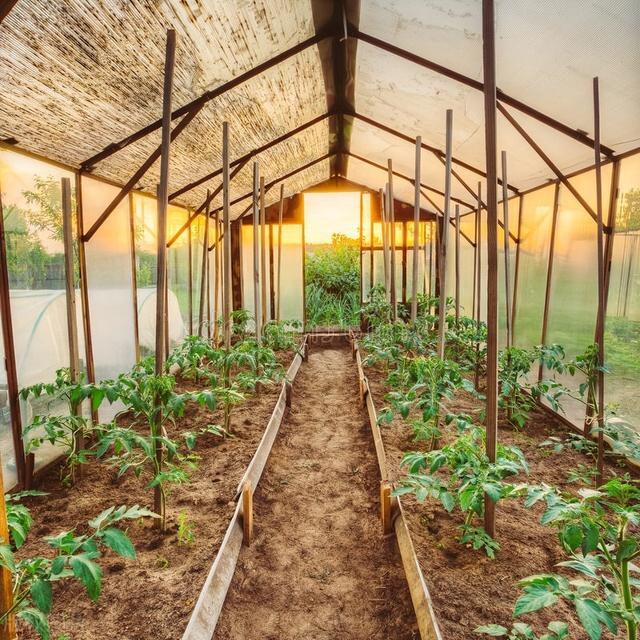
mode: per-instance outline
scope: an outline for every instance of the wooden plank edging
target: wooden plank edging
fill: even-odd
[[[302,363],[302,353],[307,347],[307,337],[305,336],[301,351],[295,355],[283,382],[281,391],[269,421],[254,455],[241,479],[236,496],[237,504],[222,542],[218,550],[181,640],[211,640],[213,635],[233,577],[244,537],[243,528],[242,500],[238,500],[246,483],[250,481],[253,494],[260,479],[285,413],[287,398],[287,385],[293,382]]]
[[[407,524],[400,498],[395,496],[392,500],[393,525],[400,554],[411,596],[420,634],[422,640],[444,640],[438,625],[430,594],[413,545],[409,528]],[[365,396],[367,410],[382,482],[388,482],[388,470],[382,437],[377,420],[377,414],[367,378],[364,374],[358,342],[354,341],[357,367],[360,384]]]

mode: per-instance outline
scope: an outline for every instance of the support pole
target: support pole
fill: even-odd
[[[202,337],[203,333],[204,316],[206,304],[207,284],[208,261],[209,251],[208,253],[209,241],[209,204],[206,211],[204,235],[202,263],[201,268],[200,293],[199,304],[198,329],[198,336]],[[209,190],[207,190],[207,195],[209,195]]]
[[[263,328],[266,323],[267,313],[267,291],[266,282],[267,278],[266,263],[266,222],[265,199],[266,195],[264,177],[260,176],[260,239],[261,281],[261,314],[258,320],[262,325]]]
[[[262,317],[261,301],[260,282],[260,263],[259,220],[260,214],[259,210],[260,190],[260,186],[259,165],[257,161],[253,165],[253,201],[252,218],[253,240],[253,286],[255,330],[256,340],[259,345],[261,343]]]
[[[456,323],[458,323],[460,316],[460,214],[459,205],[456,204],[455,209],[455,315]]]
[[[446,307],[446,287],[448,238],[450,219],[451,185],[452,142],[453,120],[453,110],[446,110],[446,146],[445,179],[444,214],[441,229],[441,236],[439,256],[439,275],[438,338],[437,353],[440,358],[444,358],[445,342]]]
[[[0,615],[11,610],[14,604],[13,595],[12,575],[10,570],[0,566]],[[0,543],[7,544],[10,542],[8,525],[2,469],[2,458],[0,453]],[[16,619],[14,614],[10,614],[3,625],[0,625],[0,640],[17,640]]]
[[[381,220],[381,228],[383,247],[383,261],[384,273],[385,293],[388,301],[390,297],[389,261],[388,233],[387,218],[387,207],[388,209],[386,194],[387,188],[386,185],[384,191],[380,188]]]
[[[512,313],[510,271],[510,242],[509,231],[510,227],[509,220],[509,214],[508,189],[505,183],[507,179],[507,155],[504,149],[501,153],[502,181],[503,181],[502,193],[504,240],[504,266],[505,288],[505,310],[506,314],[505,318],[506,326],[506,344],[507,348],[511,348],[513,339],[512,330]]]
[[[475,317],[478,329],[481,321],[481,308],[482,258],[481,228],[482,216],[482,184],[478,181],[477,190],[477,201],[475,233],[476,249],[475,255],[476,259],[476,270],[475,272],[476,284]],[[479,390],[480,378],[480,363],[479,358],[480,344],[478,340],[476,347],[476,361],[474,383],[476,390]]]
[[[166,247],[169,173],[169,158],[171,138],[171,111],[176,43],[176,32],[170,28],[167,33],[163,96],[162,135],[160,165],[160,181],[158,192],[157,264],[156,321],[155,362],[155,375],[162,375],[164,368],[165,333],[167,274],[167,266],[166,261],[167,251]],[[161,517],[156,521],[162,532],[166,530],[165,496],[161,485],[157,485],[154,490],[154,511]],[[156,442],[156,471],[161,472],[163,453],[162,446],[158,438]],[[161,425],[157,421],[154,426],[154,436],[159,437]]]
[[[418,289],[418,271],[419,247],[420,194],[421,162],[421,136],[416,137],[415,152],[415,187],[414,194],[413,245],[412,284],[411,311],[411,322],[415,325],[417,319],[418,299],[417,301]]]
[[[61,178],[61,194],[65,275],[66,310],[69,353],[69,365],[71,381],[77,384],[79,377],[79,352],[76,307],[74,273],[73,218],[70,178]],[[77,433],[75,445],[78,452],[84,449],[84,438],[82,433]],[[81,408],[77,402],[71,402],[71,415],[80,416]],[[82,477],[82,465],[78,465],[78,477]]]
[[[604,340],[605,318],[605,304],[604,239],[603,228],[602,195],[601,152],[600,143],[600,116],[599,83],[598,77],[593,77],[594,130],[594,145],[596,189],[597,241],[598,295],[598,305],[597,322],[598,334],[596,340],[598,347],[598,361],[599,365],[597,383],[597,423],[598,427],[597,442],[598,451],[596,485],[600,486],[604,481],[604,383],[604,371],[605,357]]]
[[[397,306],[395,257],[396,241],[395,218],[395,213],[393,189],[393,177],[392,160],[388,158],[388,188],[387,192],[388,202],[387,216],[390,223],[390,267],[389,271],[390,279],[390,298],[392,310],[392,320],[397,321]]]
[[[497,145],[496,86],[495,51],[495,21],[493,0],[483,0],[483,60],[485,141],[487,184],[487,255],[488,261],[487,284],[487,321],[488,329],[487,352],[486,407],[486,452],[490,461],[495,463],[497,446],[498,390],[498,337],[497,333],[498,265],[497,229],[498,225],[497,206],[497,163],[496,159]],[[495,503],[485,493],[485,532],[492,537],[495,537]]]
[[[283,228],[282,224],[284,204],[284,186],[283,182],[280,186],[279,211],[278,218],[278,248],[277,271],[277,288],[276,317],[276,321],[279,322],[281,318],[280,314],[281,310],[281,277],[282,255],[282,232]]]
[[[222,289],[223,297],[223,329],[224,345],[225,349],[229,350],[231,346],[231,324],[232,270],[231,241],[230,200],[229,159],[229,123],[225,121],[223,124],[223,142],[222,146],[223,164],[223,243],[224,260],[223,273],[223,285]]]
[[[214,325],[213,332],[213,343],[217,348],[219,341],[219,326],[218,322],[219,312],[219,305],[221,278],[221,270],[220,266],[221,262],[220,257],[220,231],[218,214],[217,211],[214,215],[214,227],[215,231],[214,240],[214,302],[213,321]]]

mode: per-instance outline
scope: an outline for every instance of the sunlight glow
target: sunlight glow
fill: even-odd
[[[304,193],[305,231],[305,244],[331,244],[332,234],[337,233],[343,234],[351,238],[359,238],[360,212],[360,192],[327,192],[323,193]]]

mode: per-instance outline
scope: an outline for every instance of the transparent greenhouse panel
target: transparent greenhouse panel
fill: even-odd
[[[474,241],[475,233],[475,219],[473,214],[462,217],[460,223],[461,238],[460,239],[460,298],[461,314],[468,317],[473,317],[474,313],[473,304],[474,280],[474,269],[475,251],[474,247],[469,240]]]
[[[523,201],[519,249],[520,253],[514,328],[514,344],[525,349],[540,344],[544,311],[548,258],[552,224],[555,186],[551,186],[526,194]]]
[[[605,379],[605,399],[608,409],[640,431],[640,399],[637,391],[640,386],[640,216],[640,154],[621,160],[618,197],[616,205],[615,230],[608,296],[605,337],[605,359],[610,372]]]
[[[69,352],[65,282],[64,252],[62,238],[61,177],[70,178],[73,189],[74,177],[70,172],[11,151],[0,150],[0,187],[2,195],[15,352],[18,383],[21,388],[40,382],[52,382],[58,368],[69,367]],[[64,403],[52,404],[42,399],[20,400],[22,427],[27,427],[36,415],[58,413],[66,410]],[[40,468],[58,455],[60,451],[47,443],[35,451],[35,469]],[[3,444],[6,437],[5,423],[9,418],[7,399],[2,401],[2,423]],[[0,377],[2,386],[6,391],[6,372],[2,366]],[[10,454],[4,463],[9,469],[15,465]],[[13,451],[13,445],[7,441],[6,451]],[[82,367],[84,367],[84,348],[80,353]]]
[[[190,260],[192,251],[195,246],[198,234],[198,220],[191,224],[191,235],[188,229],[182,233],[167,251],[168,289],[168,299],[173,297],[177,301],[180,312],[180,319],[174,315],[169,315],[169,344],[170,348],[179,342],[191,329],[192,288],[189,280],[190,272]],[[167,238],[172,238],[175,234],[187,221],[189,215],[187,210],[169,205],[167,221]]]
[[[131,368],[135,363],[134,317],[132,284],[129,200],[125,199],[109,216],[85,247],[95,374],[97,380],[111,378]],[[82,177],[84,227],[87,231],[120,189],[88,177]],[[119,407],[105,403],[100,410],[100,419],[109,419]]]
[[[277,296],[281,295],[280,306],[280,316],[282,321],[295,320],[302,322],[304,317],[303,254],[304,250],[303,237],[303,226],[299,224],[282,224],[281,293],[277,287],[277,270],[276,275],[275,292]],[[274,224],[274,246],[275,256],[277,261],[278,227]]]
[[[191,223],[191,250],[190,254],[191,260],[191,324],[188,324],[190,333],[198,335],[198,326],[200,314],[200,300],[202,273],[202,259],[204,248],[205,226],[206,221],[204,216],[199,216]],[[206,315],[203,312],[203,322]],[[186,211],[187,217],[191,213]],[[189,281],[187,277],[185,284]]]
[[[371,281],[372,271],[371,266],[372,254],[373,252],[369,249],[363,249],[362,254],[361,282],[362,286],[361,291],[362,301],[368,301],[371,288]]]

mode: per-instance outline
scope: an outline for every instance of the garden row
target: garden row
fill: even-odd
[[[299,348],[299,337],[287,323],[267,323],[260,345],[248,333],[249,314],[241,310],[233,315],[233,346],[227,350],[192,335],[170,352],[163,373],[155,374],[153,358],[145,359],[115,379],[92,384],[85,380],[73,381],[68,370],[59,370],[55,382],[35,385],[22,391],[24,400],[37,399],[33,406],[41,409],[25,431],[25,446],[33,452],[45,444],[57,447],[62,459],[43,476],[38,489],[5,496],[10,539],[0,546],[0,565],[12,574],[13,608],[0,614],[3,625],[16,615],[21,637],[62,638],[128,637],[147,638],[151,628],[156,638],[179,638],[195,605],[202,582],[197,576],[207,571],[235,507],[236,489],[262,436],[281,388],[275,384],[285,377],[284,365]],[[108,423],[90,419],[109,403],[119,410]],[[67,410],[58,409],[63,400]],[[45,409],[56,406],[55,414]]]
[[[562,412],[563,399],[572,396],[587,404],[589,415],[596,415],[597,348],[590,346],[581,356],[567,360],[560,345],[543,346],[528,350],[512,347],[502,350],[499,359],[500,438],[495,463],[485,454],[484,406],[482,388],[484,382],[486,327],[470,318],[447,316],[445,358],[437,357],[437,299],[421,297],[416,324],[391,320],[391,310],[383,290],[377,287],[362,312],[372,330],[361,339],[368,385],[378,406],[386,405],[378,415],[395,496],[401,496],[418,556],[431,590],[438,622],[446,638],[471,638],[476,633],[502,637],[552,640],[587,637],[594,640],[609,632],[614,637],[637,638],[640,606],[635,561],[640,554],[640,491],[636,477],[620,456],[639,457],[638,435],[614,415],[608,415],[603,426],[613,450],[608,453],[603,478],[597,478],[596,420],[589,421],[584,435],[569,431],[564,423],[545,410],[544,404]],[[482,525],[486,499],[497,505],[496,538],[489,536]],[[579,377],[578,392],[573,392],[558,381],[559,374]]]

